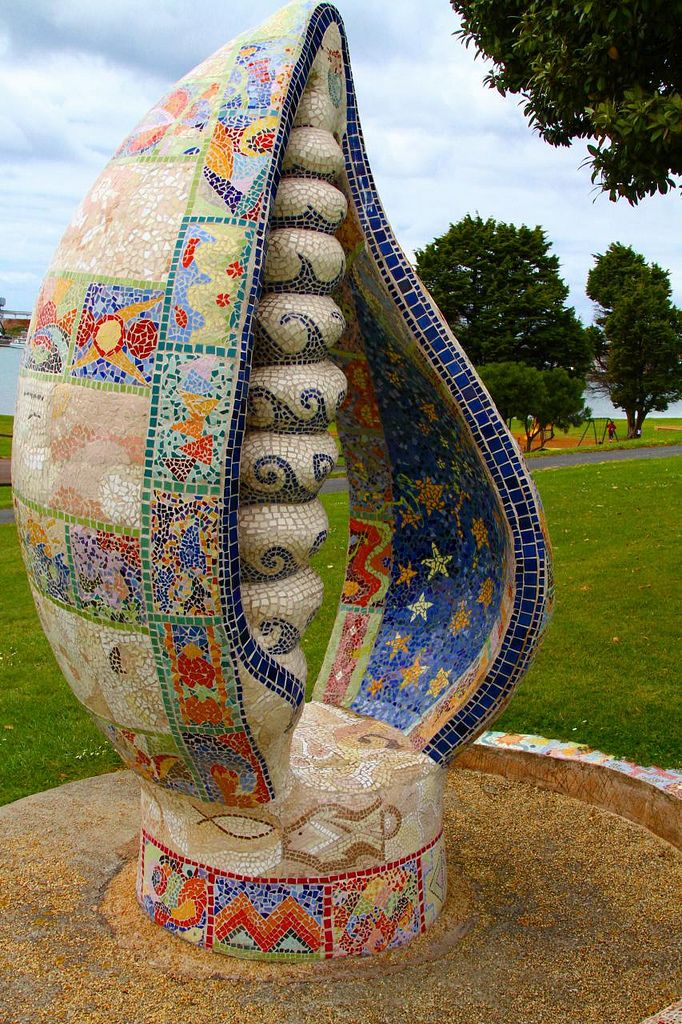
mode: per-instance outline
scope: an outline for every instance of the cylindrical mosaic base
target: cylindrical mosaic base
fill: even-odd
[[[204,803],[155,786],[142,786],[142,833],[138,880],[138,900],[152,920],[195,945],[236,956],[292,960],[370,954],[404,945],[434,922],[445,899],[446,873],[442,834],[442,797],[444,773],[429,757],[411,749],[405,737],[392,727],[356,716],[339,708],[313,702],[306,706],[292,740],[290,773],[283,795],[271,803],[238,807]]]
[[[290,961],[374,954],[407,944],[436,921],[446,894],[446,867],[442,832],[425,847],[400,859],[370,868],[320,876],[276,877],[248,876],[217,869],[187,858],[165,846],[143,830],[138,873],[138,900],[152,919],[185,940],[215,952],[247,958]]]

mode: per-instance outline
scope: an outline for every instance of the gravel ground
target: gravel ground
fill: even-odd
[[[148,922],[138,910],[133,893],[137,814],[136,785],[130,773],[122,772],[76,783],[0,808],[0,903],[0,1021],[15,1024],[239,1024],[393,1024],[404,1019],[415,1024],[635,1024],[674,1000],[679,984],[679,947],[682,936],[682,858],[673,848],[623,819],[527,784],[455,768],[449,775],[446,818],[450,891],[441,921],[409,947],[374,958],[288,966],[238,960],[196,950]]]

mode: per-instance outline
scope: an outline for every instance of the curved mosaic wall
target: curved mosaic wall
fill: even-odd
[[[18,528],[40,619],[73,691],[143,782],[139,901],[156,921],[193,942],[236,955],[299,958],[374,952],[408,941],[436,916],[446,894],[441,829],[442,766],[499,713],[528,664],[547,618],[552,593],[548,545],[537,493],[512,440],[463,353],[395,242],[376,193],[363,148],[343,27],[333,6],[295,3],[227,45],[184,77],[127,138],[85,198],[58,248],[35,308],[20,379],[13,470]],[[308,563],[326,537],[327,519],[317,493],[335,464],[337,449],[327,427],[337,417],[350,486],[350,533],[346,582],[326,660],[303,716],[306,667],[299,639],[322,602],[323,585]]]

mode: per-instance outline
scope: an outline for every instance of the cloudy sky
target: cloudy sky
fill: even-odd
[[[676,300],[682,305],[681,205],[677,195],[651,198],[637,208],[596,195],[583,161],[585,149],[554,150],[531,133],[514,98],[504,99],[482,85],[486,67],[452,35],[458,24],[446,0],[337,0],[346,24],[365,137],[380,194],[399,241],[410,255],[468,212],[545,228],[559,258],[575,307],[587,323],[592,309],[583,291],[592,256],[618,239],[671,270]],[[10,308],[30,309],[54,249],[74,209],[121,139],[177,78],[238,32],[264,19],[280,5],[275,0],[4,0],[0,14],[0,288]]]

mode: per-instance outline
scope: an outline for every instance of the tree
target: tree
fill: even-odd
[[[595,324],[591,329],[595,352],[595,362],[590,378],[596,389],[607,395],[615,406],[624,410],[627,418],[628,438],[639,436],[646,416],[652,411],[664,411],[670,403],[682,397],[682,313],[672,304],[669,274],[655,263],[647,264],[643,256],[621,243],[613,243],[606,252],[595,257],[595,265],[588,274],[587,294],[597,305]]]
[[[572,425],[578,425],[591,414],[585,406],[583,396],[584,381],[572,377],[562,368],[540,371],[533,367],[515,362],[500,362],[481,365],[479,372],[501,415],[507,421],[517,417],[523,424],[526,437],[526,451],[532,451],[534,441],[539,437],[541,448],[554,437],[555,426],[565,430]]]
[[[467,215],[444,234],[416,253],[418,271],[474,365],[492,362],[521,361],[540,370],[561,366],[574,376],[584,376],[591,362],[591,348],[589,338],[572,308],[565,305],[569,291],[559,274],[559,262],[540,227],[530,228]]]
[[[508,423],[514,418],[525,420],[528,415],[534,416],[532,410],[536,399],[543,387],[541,372],[534,368],[521,363],[508,361],[490,363],[480,366],[478,371],[492,398],[502,418]]]
[[[542,373],[546,398],[537,401],[534,414],[539,427],[541,439],[541,447],[554,437],[555,427],[566,431],[571,426],[577,426],[591,416],[591,410],[584,404],[584,381],[570,377],[564,369],[558,367]]]
[[[613,201],[622,196],[634,205],[645,196],[680,186],[673,176],[682,174],[682,0],[566,0],[451,0],[451,5],[463,21],[457,35],[495,65],[484,81],[502,94],[518,94],[525,98],[524,112],[534,130],[553,146],[568,146],[576,139],[587,139],[593,178]]]

